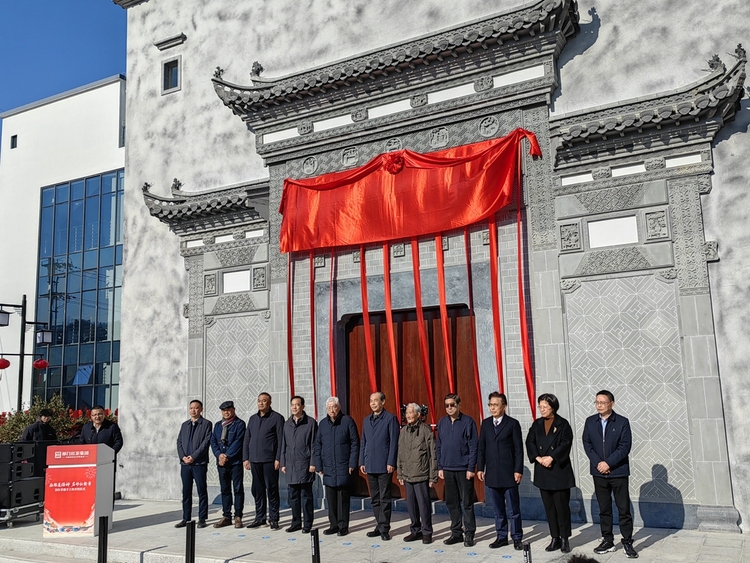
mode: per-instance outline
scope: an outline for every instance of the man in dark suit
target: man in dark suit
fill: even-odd
[[[629,454],[632,443],[631,429],[628,419],[614,412],[614,396],[610,391],[602,390],[597,393],[595,403],[597,414],[591,416],[586,419],[582,438],[584,449],[590,460],[590,472],[593,477],[596,496],[600,511],[600,523],[603,539],[600,545],[593,550],[598,554],[615,551],[613,530],[612,495],[618,509],[623,548],[628,558],[637,558],[638,554],[633,547],[632,533],[633,529],[629,492]]]
[[[115,456],[121,449],[123,445],[123,440],[121,432],[117,424],[106,419],[105,411],[104,407],[97,405],[92,408],[90,412],[91,422],[86,423],[81,430],[80,443],[85,444],[105,444],[112,448],[115,452]]]
[[[197,491],[199,500],[198,515],[199,519],[197,527],[205,528],[208,515],[207,469],[209,458],[209,449],[212,430],[212,424],[202,417],[203,405],[201,401],[196,399],[190,402],[189,407],[190,418],[182,424],[177,439],[177,450],[180,461],[182,488],[182,520],[175,525],[176,529],[184,527],[191,518],[192,508],[192,490],[194,481]]]
[[[244,507],[244,494],[242,451],[246,428],[245,422],[236,416],[233,401],[225,401],[219,406],[223,418],[215,423],[211,439],[211,448],[216,459],[220,486],[222,505],[222,518],[214,524],[215,529],[232,525],[232,496],[234,492],[234,528],[243,528],[242,518]]]
[[[509,506],[511,537],[516,550],[523,550],[522,539],[523,535],[518,486],[523,478],[523,440],[519,422],[506,414],[507,400],[504,394],[497,392],[491,392],[488,404],[491,415],[482,422],[479,440],[477,462],[477,477],[484,482],[494,509],[497,538],[488,547],[495,548],[509,545],[508,536],[508,517],[506,513],[506,500]]]

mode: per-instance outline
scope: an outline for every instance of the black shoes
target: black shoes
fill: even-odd
[[[634,559],[640,557],[634,548],[632,540],[624,540],[623,538],[622,543],[625,553],[628,558]]]
[[[452,535],[447,539],[442,542],[446,545],[452,545],[464,542],[464,538],[463,535]]]
[[[519,551],[523,550],[523,544],[522,540],[513,540],[514,549]]]
[[[280,528],[278,521],[271,521],[269,525],[271,530],[279,530]]]
[[[298,531],[302,529],[303,528],[299,525],[295,526],[291,526],[285,530],[286,532],[290,533]]]
[[[494,549],[495,549],[509,545],[509,541],[506,537],[505,539],[497,539],[493,542],[489,544],[489,548]]]
[[[413,542],[419,540],[423,538],[423,534],[420,532],[416,532],[418,533],[411,533],[403,538],[404,543],[405,542]]]
[[[337,536],[343,537],[344,536],[348,535],[349,532],[348,529],[339,529]]]
[[[562,538],[561,541],[561,547],[560,549],[562,553],[570,553],[571,549],[569,542],[569,538]]]
[[[425,544],[430,544],[433,542],[432,535],[423,535],[422,539],[422,543]]]
[[[329,528],[323,531],[324,536],[325,535],[334,535],[338,533],[340,529],[336,528]]]
[[[187,526],[187,522],[185,520],[181,520],[181,521],[176,524],[175,523],[175,528],[182,528]]]
[[[611,540],[603,539],[599,546],[596,547],[593,551],[597,554],[603,554],[609,552],[614,552],[616,549],[614,542]]]
[[[205,520],[199,520],[199,521],[197,524],[197,528],[203,528],[207,527],[207,524]]]
[[[545,551],[550,552],[555,551],[561,549],[562,545],[562,543],[561,538],[557,537],[553,537],[550,543],[545,549]]]
[[[247,528],[257,528],[266,525],[266,520],[256,520],[247,525]]]
[[[303,528],[302,531],[303,534],[309,534],[311,532],[311,528]]]
[[[472,547],[476,545],[476,543],[474,539],[474,534],[472,533],[467,532],[465,535],[464,540],[464,546],[467,547]]]
[[[378,537],[382,534],[380,532],[377,528],[367,533],[366,532],[366,536],[370,538],[373,538]]]
[[[384,532],[380,534],[380,536],[382,541],[390,541],[391,539],[389,532]]]

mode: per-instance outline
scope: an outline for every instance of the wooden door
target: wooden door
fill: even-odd
[[[429,406],[429,394],[424,375],[415,310],[393,312],[398,381],[394,384],[393,369],[390,354],[385,313],[371,313],[369,328],[373,345],[377,386],[386,396],[386,409],[401,419],[400,406],[395,404],[395,386],[398,385],[401,404],[414,402]],[[461,397],[462,412],[474,418],[478,426],[481,421],[479,404],[481,399],[477,394],[473,371],[471,324],[473,320],[466,306],[455,306],[448,309],[450,338],[455,390]],[[371,413],[369,405],[370,387],[362,315],[350,319],[346,325],[347,380],[349,414],[354,418],[361,432],[362,421]],[[424,309],[429,351],[431,381],[436,412],[428,414],[426,423],[436,423],[444,415],[443,398],[450,390],[443,342],[439,308]],[[356,482],[355,495],[369,496],[366,478],[360,474]],[[406,494],[394,477],[392,488],[393,497],[402,498]],[[443,498],[443,484],[441,480],[435,490],[436,498]],[[479,500],[484,498],[483,486],[476,486]]]

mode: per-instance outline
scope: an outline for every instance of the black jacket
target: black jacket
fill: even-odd
[[[96,432],[92,422],[86,423],[83,427],[80,438],[80,443],[87,444],[105,444],[112,448],[117,453],[121,450],[123,443],[122,435],[118,425],[106,419],[102,423],[100,430]]]
[[[592,415],[586,419],[582,438],[584,449],[590,461],[590,474],[597,477],[612,478],[626,477],[630,475],[629,462],[629,454],[632,443],[632,435],[629,420],[623,416],[619,416],[613,411],[607,420],[606,429],[606,436],[603,437],[601,423],[599,414]],[[610,467],[610,474],[602,475],[596,467],[601,461],[605,461]]]
[[[283,430],[285,421],[282,415],[271,409],[262,417],[259,412],[251,416],[248,421],[242,448],[242,460],[254,463],[263,463],[272,462],[278,459]]]
[[[37,421],[26,427],[21,436],[20,441],[32,441],[36,442],[45,441],[56,441],[57,437],[56,432],[52,426],[48,423],[44,423],[40,420]]]
[[[541,489],[548,490],[564,490],[575,486],[575,478],[571,464],[570,455],[573,439],[573,433],[568,421],[556,414],[548,435],[544,432],[544,418],[539,418],[532,423],[526,439],[527,454],[530,462],[534,463],[534,485]],[[550,456],[554,459],[552,465],[549,469],[535,461],[538,456],[543,457]]]
[[[332,422],[328,415],[319,422],[318,433],[316,438],[314,460],[317,471],[322,472],[324,485],[331,487],[344,487],[350,484],[351,476],[349,469],[357,470],[359,451],[359,438],[357,428],[353,418],[340,412]]]
[[[285,473],[288,484],[299,484],[312,483],[315,479],[315,473],[309,471],[310,466],[314,465],[313,454],[318,425],[314,418],[310,417],[305,413],[297,424],[291,415],[284,424],[282,440],[278,459],[280,466],[285,468]]]
[[[195,428],[193,432],[192,441],[190,439],[192,420],[190,419],[183,423],[180,429],[177,439],[177,450],[181,465],[183,457],[191,456],[194,460],[192,465],[207,465],[209,460],[209,449],[212,432],[212,423],[201,416],[195,421]]]
[[[505,414],[500,423],[496,433],[492,416],[484,419],[481,425],[477,458],[477,471],[484,471],[485,484],[490,487],[497,488],[509,488],[517,485],[514,477],[515,473],[523,474],[523,439],[520,425],[517,420]]]

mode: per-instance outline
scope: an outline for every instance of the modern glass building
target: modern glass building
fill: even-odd
[[[42,188],[41,195],[36,321],[48,324],[54,335],[49,349],[38,347],[37,352],[43,354],[51,365],[45,370],[35,372],[33,378],[33,395],[48,398],[59,392],[70,407],[83,409],[99,404],[114,410],[118,407],[119,362],[120,352],[120,311],[122,276],[122,203],[125,172],[121,169],[102,174]]]

